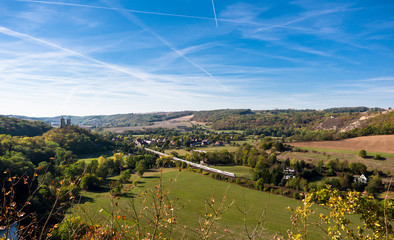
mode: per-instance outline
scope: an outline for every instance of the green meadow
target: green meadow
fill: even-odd
[[[163,181],[166,186],[171,188],[170,193],[170,198],[174,199],[178,199],[175,209],[175,214],[177,223],[174,238],[178,240],[177,236],[182,236],[187,239],[193,239],[198,237],[190,229],[196,229],[202,216],[205,214],[206,208],[204,201],[209,200],[214,197],[216,206],[226,196],[225,206],[230,206],[228,210],[223,213],[218,221],[218,230],[215,230],[219,237],[223,235],[223,239],[227,239],[225,229],[228,229],[233,235],[235,239],[243,239],[247,238],[245,234],[245,225],[249,230],[253,228],[264,211],[264,227],[265,231],[264,236],[268,238],[272,237],[275,233],[280,233],[286,236],[286,230],[292,228],[290,217],[293,214],[286,208],[290,206],[293,208],[302,203],[296,200],[243,187],[233,184],[213,179],[208,176],[184,170],[180,172],[176,169],[164,169],[161,175]],[[130,182],[137,179],[139,183],[137,187],[131,187],[132,190],[123,195],[118,199],[114,200],[111,196],[108,191],[96,192],[83,192],[83,199],[85,203],[79,205],[73,214],[78,214],[92,223],[97,223],[110,216],[108,212],[114,205],[114,201],[118,202],[118,206],[113,209],[123,209],[130,208],[130,203],[132,198],[136,199],[136,204],[138,205],[138,195],[146,190],[154,187],[160,181],[160,173],[156,172],[148,172],[146,176],[141,178],[136,175],[132,175]],[[310,234],[310,239],[318,239],[321,233],[320,230],[312,228]],[[248,210],[246,222],[238,208],[244,208],[244,205]],[[188,225],[188,230],[183,227]]]
[[[350,150],[332,149],[319,148],[311,147],[296,147],[303,150],[305,150],[314,151],[332,153],[338,153],[351,154],[358,155],[358,151]],[[390,153],[371,152],[367,151],[367,156],[375,156],[373,155],[378,154],[381,156],[385,158],[394,158],[394,154]]]
[[[223,171],[227,171],[236,174],[237,177],[251,178],[252,176],[252,171],[253,169],[249,167],[239,165],[236,165],[232,166],[209,166]]]

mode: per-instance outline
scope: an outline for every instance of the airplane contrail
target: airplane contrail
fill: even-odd
[[[23,2],[37,3],[57,5],[70,6],[90,8],[108,10],[123,11],[136,13],[145,14],[157,15],[174,17],[189,18],[215,21],[217,25],[219,21],[224,22],[236,23],[247,24],[252,25],[265,26],[269,28],[281,28],[297,30],[311,30],[309,29],[293,27],[282,25],[276,25],[254,22],[246,21],[233,19],[229,19],[217,18],[215,13],[215,18],[187,15],[177,14],[165,13],[145,11],[136,10],[120,8],[106,7],[91,5],[79,4],[59,2],[52,2],[36,0],[18,0],[16,1]]]
[[[113,8],[115,9],[119,9],[118,12],[120,13],[129,20],[141,28],[145,30],[151,34],[157,39],[182,58],[194,66],[198,69],[206,74],[215,81],[218,85],[224,89],[228,89],[226,87],[222,85],[222,83],[217,80],[212,74],[202,67],[192,61],[183,54],[178,50],[175,48],[166,40],[160,35],[154,31],[146,25],[134,15],[126,11],[126,12],[121,10],[123,9],[119,8]],[[106,0],[102,0],[100,1],[105,3],[103,4],[107,4],[111,6],[112,4],[107,2]]]
[[[218,28],[218,22],[217,18],[216,13],[214,2],[214,0],[212,0],[212,4],[214,16],[215,18],[216,27]]]
[[[81,57],[110,69],[126,74],[139,79],[146,81],[146,79],[144,79],[131,72],[119,67],[109,64],[74,51],[60,46],[42,39],[31,36],[26,34],[11,30],[11,29],[1,26],[0,27],[0,33],[2,33],[6,35],[15,37],[23,39],[29,39],[40,43],[49,46],[56,48],[68,53]]]
[[[148,14],[158,15],[169,16],[177,17],[190,18],[202,19],[209,20],[214,20],[214,18],[196,16],[177,14],[165,13],[146,11],[135,10],[129,9],[119,8],[107,7],[91,5],[79,4],[70,3],[58,2],[52,2],[36,0],[16,0],[22,2],[40,3],[56,5],[74,6],[79,7],[93,8],[100,9],[110,10],[121,11],[125,11],[137,13]]]

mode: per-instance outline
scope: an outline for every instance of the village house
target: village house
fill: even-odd
[[[138,147],[147,146],[148,144],[145,140],[141,139],[137,139],[136,138],[135,143]]]
[[[286,167],[288,168],[286,168],[283,170],[284,176],[283,178],[287,180],[291,178],[294,178],[296,175],[296,171],[294,169],[290,168]]]
[[[365,173],[363,174],[359,175],[361,176],[355,175],[354,178],[354,182],[357,182],[355,183],[360,182],[366,184],[367,184],[370,178],[370,174]]]

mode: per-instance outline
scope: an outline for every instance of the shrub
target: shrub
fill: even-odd
[[[112,182],[111,184],[111,188],[110,192],[112,196],[119,196],[122,192],[123,184],[119,181],[115,181],[117,182]]]
[[[51,239],[57,240],[66,239],[73,239],[73,237],[78,236],[86,234],[86,233],[89,228],[88,224],[83,221],[80,217],[74,217],[70,218],[66,218],[59,226],[59,227],[54,230],[51,235]]]
[[[127,181],[130,179],[131,175],[131,170],[129,169],[121,172],[119,180],[123,183],[129,182]]]
[[[378,160],[383,160],[384,159],[381,155],[377,154],[376,153],[373,157],[373,159]]]
[[[264,180],[262,178],[258,179],[255,183],[255,187],[256,189],[261,191],[262,190],[264,189]]]
[[[101,183],[99,178],[94,174],[89,174],[88,172],[82,179],[80,185],[82,189],[87,190],[96,190],[100,188],[100,183]]]
[[[138,186],[138,180],[133,180],[132,184],[135,186]]]
[[[295,199],[299,199],[300,197],[298,193],[296,192],[293,193],[293,198]]]
[[[362,150],[364,149],[360,150],[359,149],[358,156],[359,156],[363,158],[366,158],[367,157],[367,153],[366,150]]]

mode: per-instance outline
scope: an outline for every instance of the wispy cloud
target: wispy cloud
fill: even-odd
[[[295,107],[300,108],[321,108],[342,105],[363,105],[393,102],[394,73],[390,64],[393,60],[393,49],[392,12],[390,6],[370,9],[370,3],[353,1],[348,3],[307,0],[259,2],[255,1],[241,2],[234,0],[221,2],[220,6],[213,0],[200,4],[179,1],[176,7],[158,0],[136,2],[103,0],[86,3],[82,1],[53,2],[48,0],[0,1],[0,105],[3,113],[18,113],[37,115],[68,113],[84,115],[101,113],[136,112],[163,110],[171,110],[244,107],[255,108]]]
[[[48,46],[59,49],[70,54],[81,57],[101,65],[104,67],[135,77],[144,80],[146,80],[137,75],[132,72],[118,66],[112,65],[96,59],[90,57],[77,52],[60,46],[42,39],[38,38],[22,33],[14,31],[4,27],[0,26],[0,33],[11,36],[23,39],[29,39]]]
[[[220,82],[207,70],[200,65],[193,61],[182,52],[177,49],[170,43],[160,35],[156,32],[151,29],[135,16],[130,13],[138,13],[159,15],[168,16],[178,17],[193,18],[211,20],[215,20],[217,23],[216,12],[215,13],[215,18],[210,18],[194,16],[174,14],[170,14],[154,12],[141,11],[135,10],[125,9],[121,7],[117,6],[114,7],[114,3],[111,3],[107,1],[101,1],[111,7],[104,7],[91,5],[75,4],[70,3],[50,2],[45,1],[23,0],[19,0],[24,2],[39,3],[60,5],[91,8],[98,9],[112,10],[117,11],[127,18],[129,20],[138,26],[144,31],[148,32],[154,36],[158,40],[165,45],[179,56],[192,65],[209,76],[211,78],[223,89],[227,88]]]
[[[391,82],[394,83],[394,76],[388,76],[384,77],[379,77],[366,79],[360,80],[358,81],[370,82],[385,81]]]
[[[177,14],[157,12],[136,10],[131,9],[127,9],[119,7],[108,7],[92,5],[80,4],[61,2],[35,1],[37,0],[16,0],[22,2],[37,3],[55,5],[65,6],[82,7],[87,8],[109,10],[127,12],[141,14],[156,15],[160,16],[177,17],[182,18],[197,19],[214,21],[218,26],[218,22],[230,23],[243,24],[258,26],[265,26],[269,28],[274,28],[295,29],[299,29],[308,30],[305,28],[301,28],[286,26],[286,24],[280,25],[274,25],[257,21],[252,21],[251,18],[237,18],[236,16],[226,15],[227,17],[222,18],[218,18],[216,14],[216,9],[213,4],[213,8],[215,9],[214,14],[215,17],[208,17],[188,15]]]
[[[220,82],[208,71],[204,68],[187,57],[181,52],[178,50],[176,48],[160,35],[154,31],[146,25],[139,19],[135,16],[130,13],[131,12],[125,12],[120,10],[116,10],[124,16],[129,20],[135,24],[151,34],[158,40],[164,44],[171,50],[176,53],[185,60],[206,74],[216,82],[222,89],[226,89],[226,87]],[[104,0],[100,0],[103,2],[111,6],[114,4]],[[114,8],[116,9],[120,9],[122,8],[116,7]]]

